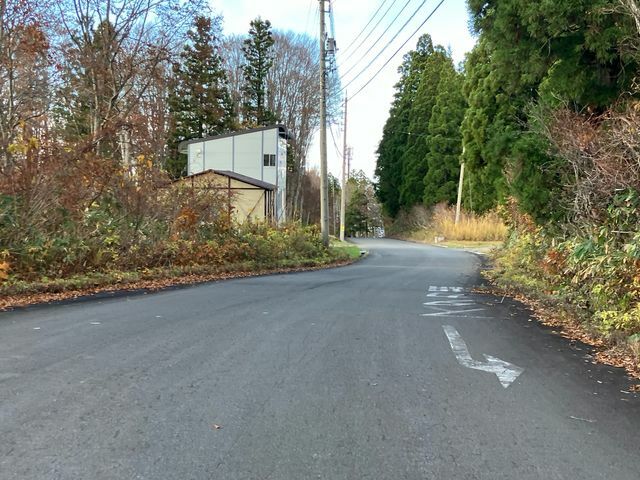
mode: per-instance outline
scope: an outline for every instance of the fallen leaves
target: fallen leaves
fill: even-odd
[[[135,291],[140,290],[155,291],[179,285],[188,285],[223,280],[276,274],[293,273],[318,270],[343,266],[353,263],[354,259],[342,259],[337,261],[315,265],[294,267],[280,267],[272,269],[265,269],[246,271],[216,272],[205,274],[187,274],[178,276],[170,275],[164,278],[134,281],[126,283],[112,283],[94,287],[90,287],[59,292],[46,292],[27,294],[8,295],[0,298],[0,311],[36,304],[48,303],[57,301],[68,300],[100,293],[106,293],[122,291]]]
[[[554,328],[553,333],[568,339],[574,343],[579,341],[592,347],[596,350],[594,356],[595,363],[599,363],[626,369],[630,376],[640,379],[640,362],[637,356],[628,345],[616,344],[594,331],[588,329],[579,319],[577,314],[562,306],[553,303],[531,298],[517,291],[506,290],[495,285],[489,288],[481,288],[474,290],[480,293],[501,296],[505,295],[525,305],[530,308],[532,316],[542,324]],[[631,391],[640,392],[640,385],[637,385],[635,390],[630,387]]]
[[[3,261],[1,262],[0,263],[0,282],[4,281],[8,279],[9,275],[10,266],[8,262],[4,261]]]

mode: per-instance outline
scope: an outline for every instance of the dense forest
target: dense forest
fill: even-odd
[[[599,328],[640,332],[640,232],[640,179],[639,80],[640,8],[636,0],[570,0],[559,2],[532,2],[521,0],[468,0],[468,6],[477,43],[461,65],[455,66],[445,47],[434,45],[428,34],[421,37],[415,49],[403,58],[395,96],[379,147],[376,173],[379,180],[377,193],[386,214],[393,218],[417,205],[431,206],[439,202],[454,203],[461,162],[465,163],[463,206],[480,214],[497,209],[512,229],[503,266],[524,282],[542,281],[547,291],[566,292],[570,300],[596,314]]]

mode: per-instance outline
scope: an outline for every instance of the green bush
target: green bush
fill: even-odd
[[[541,290],[555,294],[583,309],[588,315],[597,329],[606,334],[620,332],[627,336],[640,333],[640,233],[638,229],[640,222],[640,197],[635,190],[624,190],[613,196],[605,218],[579,233],[559,239],[547,235],[542,227],[520,229],[514,228],[504,250],[497,257],[497,275],[504,284],[513,283],[530,289]]]

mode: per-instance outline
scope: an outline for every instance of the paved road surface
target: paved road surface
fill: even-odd
[[[535,325],[520,305],[467,291],[478,282],[479,258],[472,254],[388,240],[361,241],[372,255],[354,266],[317,272],[235,280],[155,293],[37,307],[0,314],[0,479],[293,479],[640,479],[640,397],[625,392],[630,385],[622,371],[592,364],[586,347],[570,343]],[[463,366],[488,366],[487,354],[524,369],[506,389],[494,373]],[[444,327],[459,334],[458,361]]]

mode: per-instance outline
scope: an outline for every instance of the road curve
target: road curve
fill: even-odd
[[[522,305],[469,291],[479,280],[480,257],[468,253],[389,240],[360,241],[372,254],[352,266],[321,271],[232,280],[147,294],[32,307],[0,314],[0,479],[293,479],[639,479],[640,473],[640,397],[628,391],[629,381],[621,370],[593,364],[588,347],[572,344],[536,324]]]

